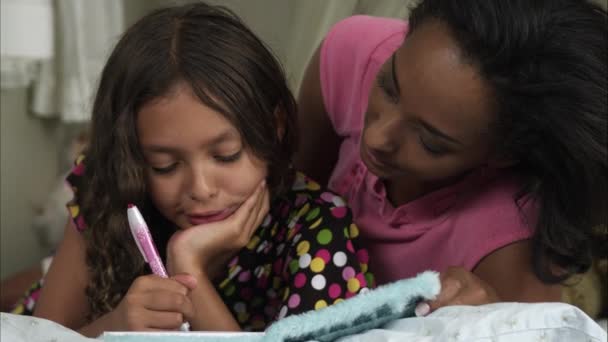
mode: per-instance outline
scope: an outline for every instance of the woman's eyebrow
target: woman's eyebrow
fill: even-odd
[[[396,52],[392,55],[391,62],[391,70],[394,86],[398,95],[400,95],[400,90],[399,83],[397,77],[395,61]]]
[[[444,133],[443,132],[424,121],[420,120],[420,125],[424,127],[424,129],[428,131],[430,133],[442,139],[457,145],[464,146],[464,144],[456,139]]]

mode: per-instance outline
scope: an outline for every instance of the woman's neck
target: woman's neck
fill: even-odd
[[[401,180],[397,181],[391,180],[385,180],[383,181],[386,191],[386,196],[389,202],[396,208],[412,201],[428,193],[430,191],[424,187],[422,183],[418,182],[409,182]]]
[[[386,197],[394,208],[401,206],[442,188],[452,185],[459,181],[469,173],[467,173],[441,181],[433,182],[425,182],[407,177],[402,177],[396,180],[385,180],[383,181],[386,191]]]

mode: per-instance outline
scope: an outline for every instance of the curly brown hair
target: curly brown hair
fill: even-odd
[[[127,30],[115,47],[103,70],[93,107],[90,145],[86,153],[86,172],[75,198],[89,227],[83,232],[87,245],[87,264],[91,279],[86,291],[90,306],[89,320],[93,320],[116,307],[136,277],[150,272],[130,236],[126,215],[127,203],[134,203],[140,207],[149,224],[160,253],[164,257],[167,242],[176,226],[163,217],[154,207],[148,197],[144,173],[146,165],[138,143],[136,120],[139,108],[150,101],[166,95],[179,83],[187,83],[203,103],[224,115],[239,131],[247,147],[268,165],[269,173],[267,181],[272,194],[276,196],[288,188],[293,180],[291,161],[296,141],[296,104],[279,63],[269,50],[234,13],[223,7],[199,3],[156,10],[140,20]]]

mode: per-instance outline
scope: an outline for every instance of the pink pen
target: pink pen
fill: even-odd
[[[151,269],[154,274],[168,279],[168,275],[153,241],[150,231],[142,215],[136,206],[132,204],[128,204],[127,215],[130,228],[132,234],[137,246],[146,263],[148,263]],[[189,331],[189,322],[184,322],[180,327],[180,331]]]

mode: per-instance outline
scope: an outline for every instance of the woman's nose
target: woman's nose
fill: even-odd
[[[388,155],[395,153],[399,149],[398,140],[399,136],[397,134],[397,125],[388,121],[381,121],[379,120],[369,125],[365,131],[364,136],[365,142],[368,147],[380,153]]]

